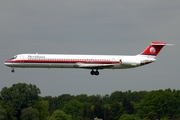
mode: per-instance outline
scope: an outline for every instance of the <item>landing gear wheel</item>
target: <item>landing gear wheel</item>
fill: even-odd
[[[99,75],[99,71],[95,71],[95,75],[98,76]]]
[[[97,69],[96,71],[92,70],[90,73],[91,75],[95,75],[98,76],[99,75],[99,71]]]
[[[95,72],[93,70],[89,73],[92,75],[95,75]]]
[[[15,72],[14,68],[10,71],[13,73]]]

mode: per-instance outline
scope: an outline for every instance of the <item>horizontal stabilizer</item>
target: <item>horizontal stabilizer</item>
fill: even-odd
[[[159,46],[157,45],[164,45],[162,46],[169,45],[175,45],[173,44],[168,44],[164,42],[153,42],[149,45],[155,46],[155,45]]]

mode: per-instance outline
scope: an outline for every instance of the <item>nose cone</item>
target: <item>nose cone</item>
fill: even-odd
[[[12,60],[6,60],[4,63],[4,65],[8,66],[12,66],[13,65],[11,61]]]
[[[5,66],[6,64],[6,67],[9,61],[7,59],[4,63]]]

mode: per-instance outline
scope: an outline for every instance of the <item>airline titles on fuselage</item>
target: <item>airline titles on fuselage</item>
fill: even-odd
[[[28,55],[28,58],[35,59],[45,59],[46,57],[45,56],[41,56],[37,55],[36,56]]]
[[[74,58],[49,58],[45,56],[40,55],[42,56],[38,55],[28,55],[28,59],[32,60],[33,59],[39,59],[52,60],[73,60],[71,61],[77,60],[81,61],[82,60],[86,60],[87,62],[98,61],[112,61],[109,59],[88,59],[84,58],[86,59],[80,58],[82,59],[76,58],[72,59]]]

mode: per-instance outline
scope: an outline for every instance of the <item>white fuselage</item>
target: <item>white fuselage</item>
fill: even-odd
[[[129,56],[109,55],[83,55],[65,54],[21,54],[14,56],[14,58],[10,59],[5,62],[5,65],[13,68],[17,67],[26,68],[77,68],[96,69],[119,69],[132,68],[144,65],[155,61],[155,59],[137,55],[133,56]]]
[[[5,65],[12,68],[11,72],[15,72],[14,68],[16,67],[25,68],[78,68],[91,69],[90,75],[99,75],[99,71],[97,70],[104,69],[122,69],[138,67],[144,65],[154,62],[156,57],[162,48],[167,45],[173,45],[171,44],[166,44],[165,42],[161,42],[155,41],[156,42],[151,42],[149,46],[141,53],[137,55],[132,56],[114,55],[89,55],[69,54],[21,54],[17,55],[10,59],[5,61]]]

